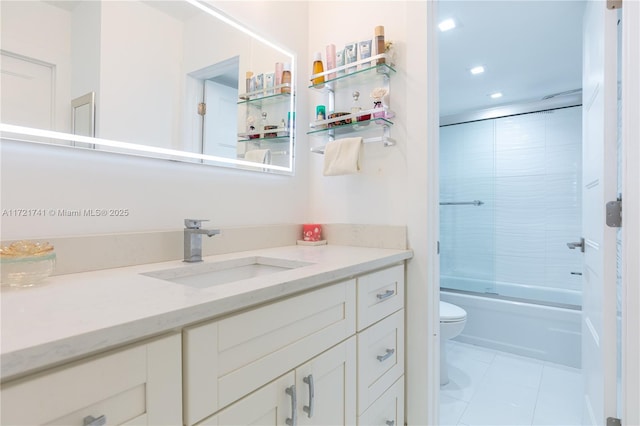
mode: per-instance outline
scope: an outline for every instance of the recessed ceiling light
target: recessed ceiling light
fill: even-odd
[[[452,19],[448,19],[441,21],[438,25],[440,31],[444,32],[452,29],[456,27],[455,21]]]
[[[502,97],[503,95],[502,93],[498,92],[492,94],[489,96],[493,99],[497,99]]]
[[[482,66],[478,66],[471,68],[470,72],[474,75],[483,73],[485,70],[486,69]]]

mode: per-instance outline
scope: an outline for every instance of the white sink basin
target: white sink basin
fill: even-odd
[[[254,256],[244,258],[215,262],[202,262],[181,267],[145,273],[143,275],[164,280],[197,288],[204,288],[279,272],[310,265],[313,263],[283,259]]]

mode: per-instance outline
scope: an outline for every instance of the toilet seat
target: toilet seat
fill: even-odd
[[[467,315],[465,310],[455,305],[442,301],[440,301],[440,323],[448,323],[465,321]]]

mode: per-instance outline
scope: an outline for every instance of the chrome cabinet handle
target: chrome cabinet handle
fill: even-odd
[[[378,355],[377,358],[378,361],[382,362],[386,360],[392,356],[395,352],[395,349],[386,349],[386,351],[385,355]]]
[[[384,423],[386,423],[386,425],[390,426],[394,426],[395,424],[395,420],[388,420]]]
[[[106,424],[106,420],[107,420],[105,415],[102,415],[96,418],[90,415],[83,418],[83,426],[102,426]]]
[[[303,406],[303,411],[308,414],[308,418],[312,418],[314,409],[314,383],[312,374],[307,376],[302,379],[304,383],[308,384],[309,388],[309,405]]]
[[[381,301],[386,299],[394,295],[396,291],[392,290],[388,290],[384,293],[380,293],[375,296]]]
[[[585,242],[584,238],[580,238],[582,239],[578,242],[573,242],[567,243],[567,245],[569,249],[573,249],[580,248],[580,251],[584,253],[585,251]]]
[[[295,384],[285,389],[286,394],[291,396],[291,417],[286,419],[286,424],[289,426],[296,426],[297,422],[297,415],[296,408],[297,404],[296,391]]]

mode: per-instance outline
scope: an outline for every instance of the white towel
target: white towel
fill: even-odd
[[[360,149],[363,140],[362,136],[331,141],[326,144],[324,155],[324,168],[323,172],[324,176],[332,176],[358,173],[360,169]]]
[[[269,149],[258,149],[256,150],[251,150],[246,152],[244,158],[247,161],[264,164],[271,164],[271,153]]]

